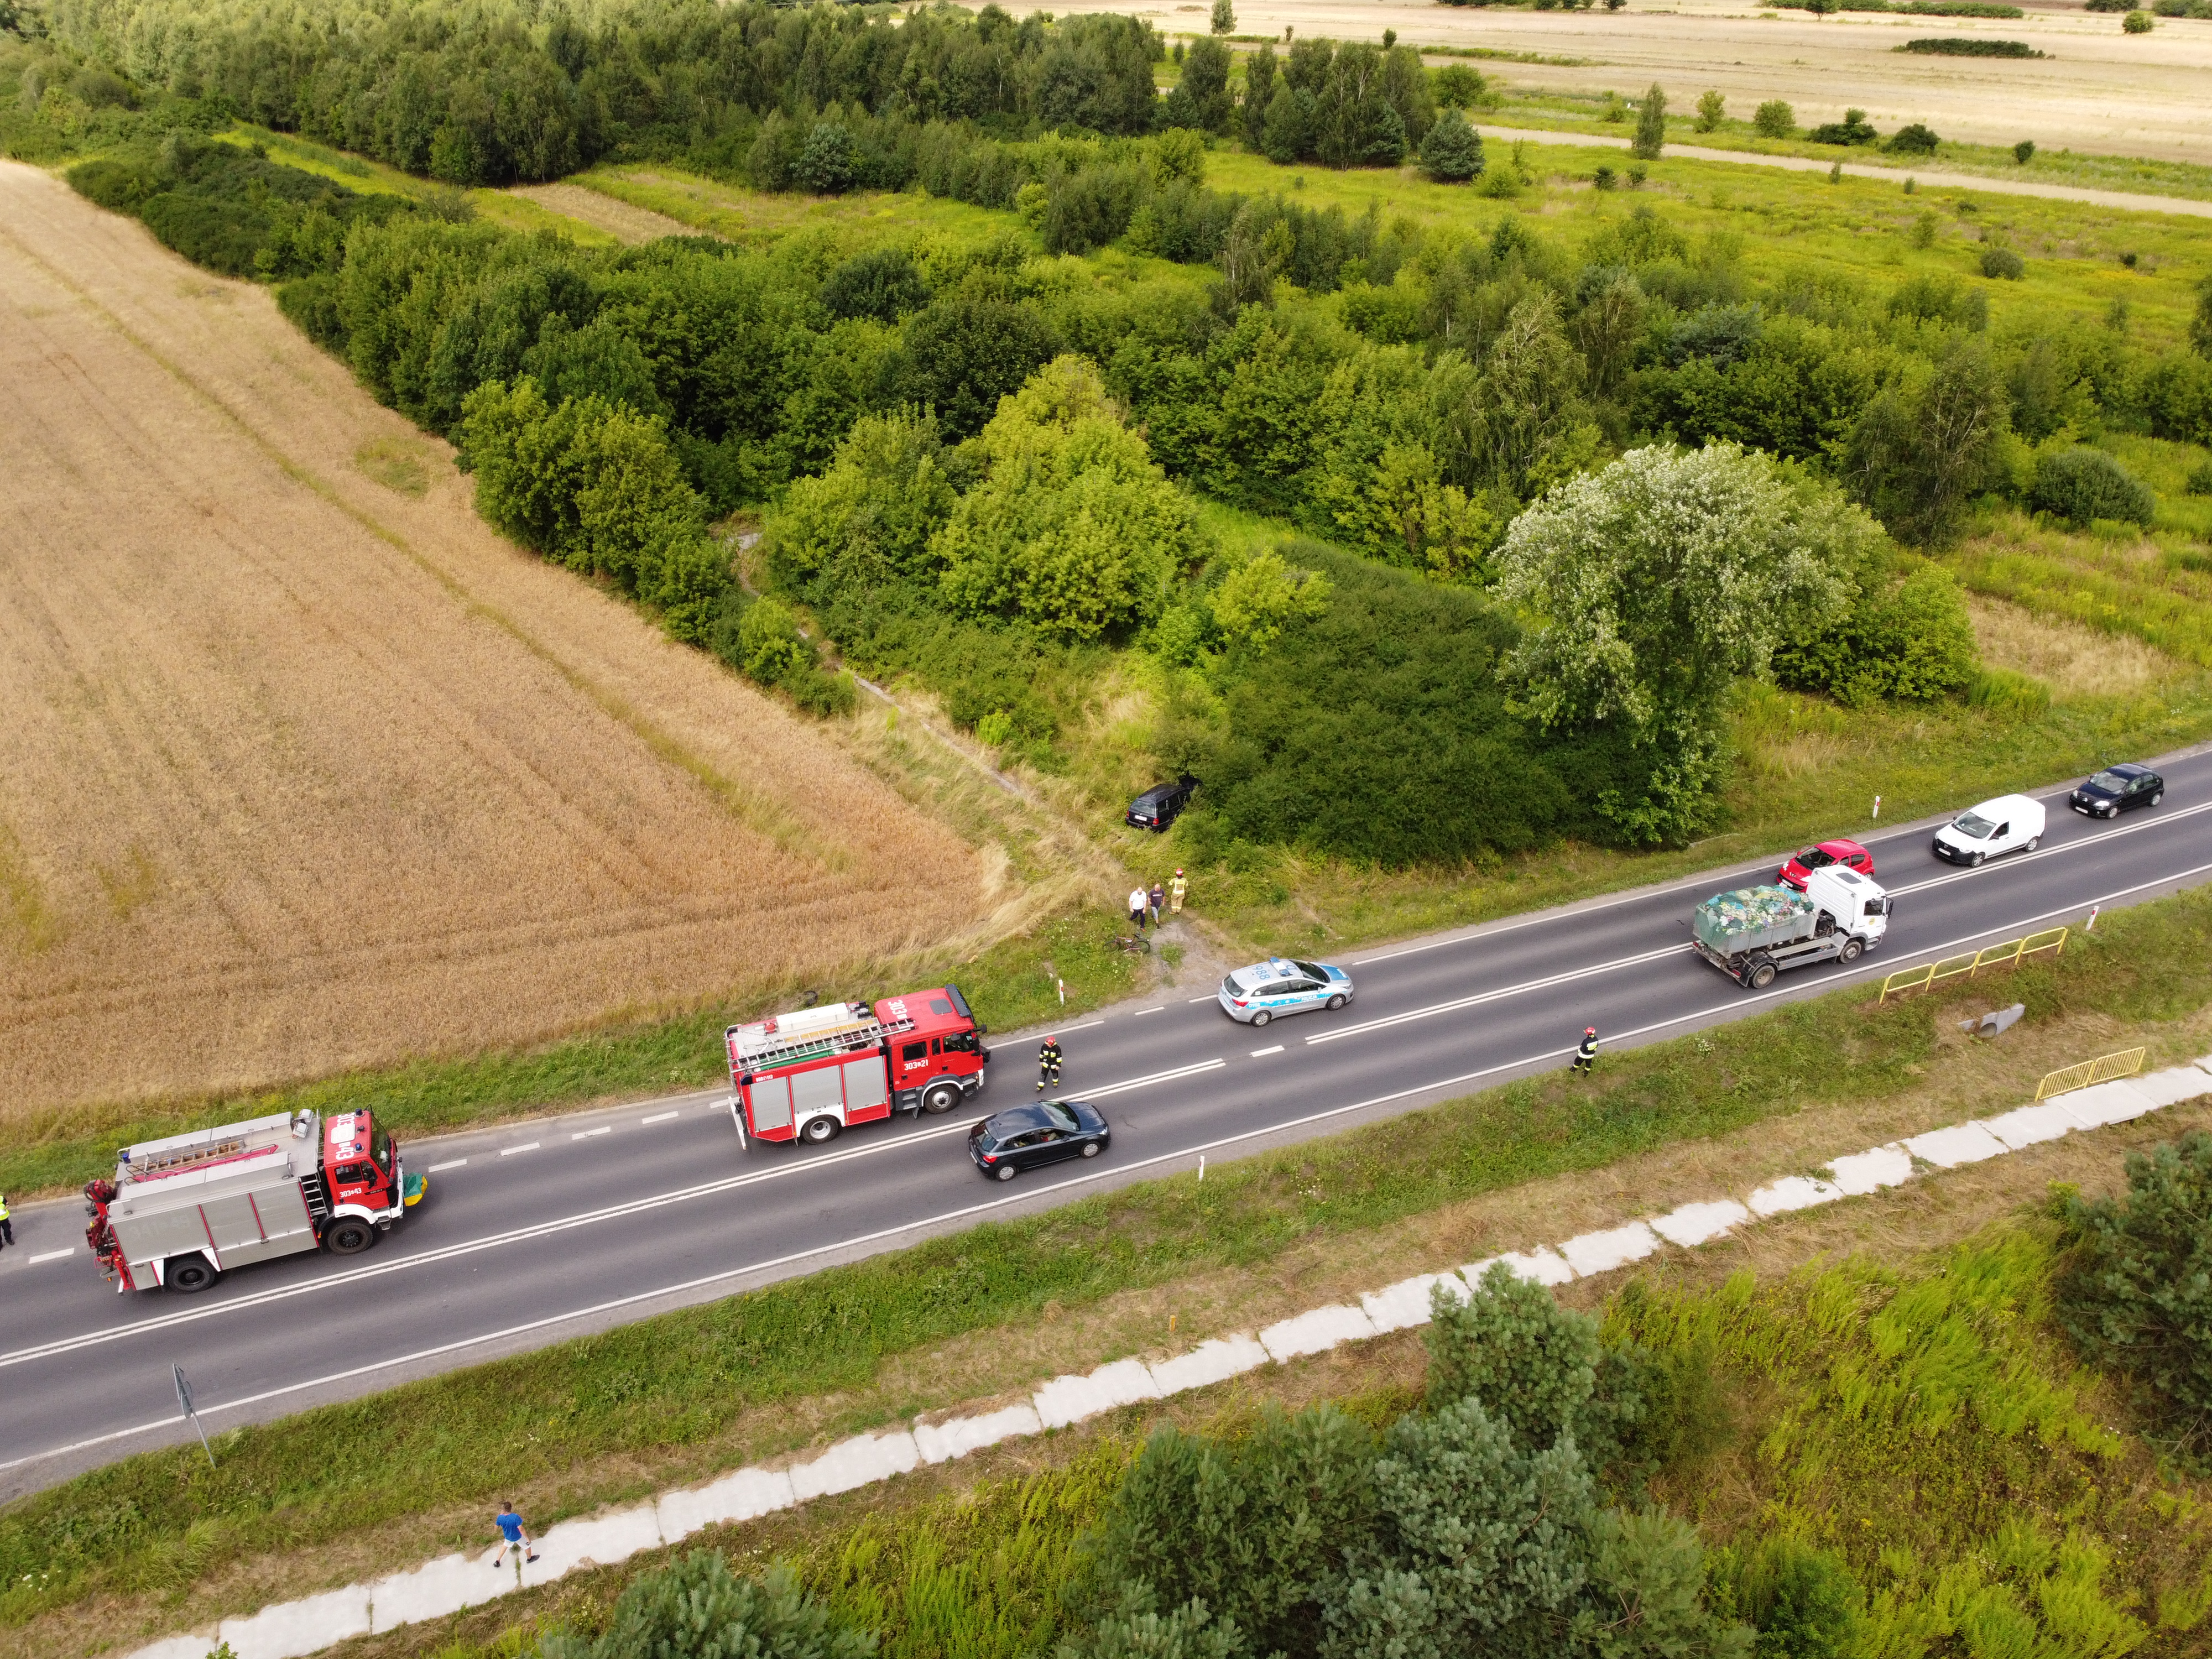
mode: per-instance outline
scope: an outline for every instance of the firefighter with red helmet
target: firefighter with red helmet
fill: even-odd
[[[1064,1054],[1056,1036],[1048,1036],[1041,1047],[1039,1053],[1040,1076],[1036,1088],[1042,1092],[1048,1086],[1058,1088],[1060,1080],[1060,1069]]]
[[[1586,1027],[1571,1068],[1574,1072],[1586,1076],[1591,1074],[1594,1069],[1594,1060],[1600,1043],[1595,1027]]]

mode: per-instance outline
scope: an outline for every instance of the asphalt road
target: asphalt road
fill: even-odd
[[[406,1145],[405,1161],[431,1176],[427,1200],[372,1253],[350,1259],[306,1255],[237,1271],[202,1295],[118,1294],[102,1281],[82,1243],[81,1204],[45,1204],[17,1212],[17,1248],[0,1255],[0,1497],[29,1490],[125,1453],[189,1437],[172,1397],[171,1364],[185,1367],[213,1431],[538,1346],[1100,1189],[1343,1128],[1565,1063],[1583,1025],[1595,1024],[1613,1048],[1671,1036],[1939,956],[2172,892],[2212,878],[2212,749],[2169,758],[2165,803],[2107,824],[2074,815],[2053,789],[2043,846],[1969,872],[1932,858],[1925,824],[1863,837],[1896,903],[1887,940],[1850,969],[1827,963],[1784,975],[1767,993],[1747,994],[1691,953],[1686,918],[1701,896],[1772,872],[1771,858],[1662,886],[1340,957],[1358,986],[1352,1006],[1252,1029],[1230,1022],[1207,995],[1118,1007],[1061,1025],[1066,1095],[1095,1100],[1115,1125],[1114,1147],[1103,1159],[1031,1173],[1006,1186],[980,1179],[963,1146],[976,1110],[859,1128],[824,1148],[740,1146],[719,1091]],[[986,1110],[1033,1097],[1035,1032],[997,1036]]]

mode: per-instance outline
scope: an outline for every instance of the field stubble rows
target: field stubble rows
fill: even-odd
[[[1029,908],[1000,860],[981,856],[813,726],[573,576],[518,552],[477,521],[445,450],[374,404],[281,318],[265,290],[192,272],[131,222],[102,213],[40,171],[0,163],[0,440],[9,459],[9,528],[0,548],[0,1124],[21,1132],[71,1103],[222,1088],[556,1034],[617,1013],[680,1005],[961,939],[979,945]],[[394,466],[395,447],[420,454],[421,474]]]

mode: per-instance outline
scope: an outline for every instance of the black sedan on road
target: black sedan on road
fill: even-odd
[[[1066,1159],[1095,1158],[1105,1150],[1110,1142],[1110,1128],[1101,1115],[1085,1101],[1040,1101],[1006,1109],[974,1125],[966,1141],[970,1154],[981,1173],[1001,1181],[1010,1181],[1020,1171]]]
[[[2088,816],[2112,818],[2126,810],[2159,805],[2166,787],[2162,777],[2146,764],[2123,762],[2100,771],[2073,791],[2069,802],[2073,810]]]

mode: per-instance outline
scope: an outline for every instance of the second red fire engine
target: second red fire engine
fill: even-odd
[[[957,987],[947,986],[878,1001],[832,1004],[726,1028],[726,1042],[734,1091],[729,1104],[742,1139],[823,1143],[836,1138],[847,1126],[890,1118],[896,1110],[944,1114],[984,1087],[990,1052],[981,1041],[988,1029],[976,1023]]]

